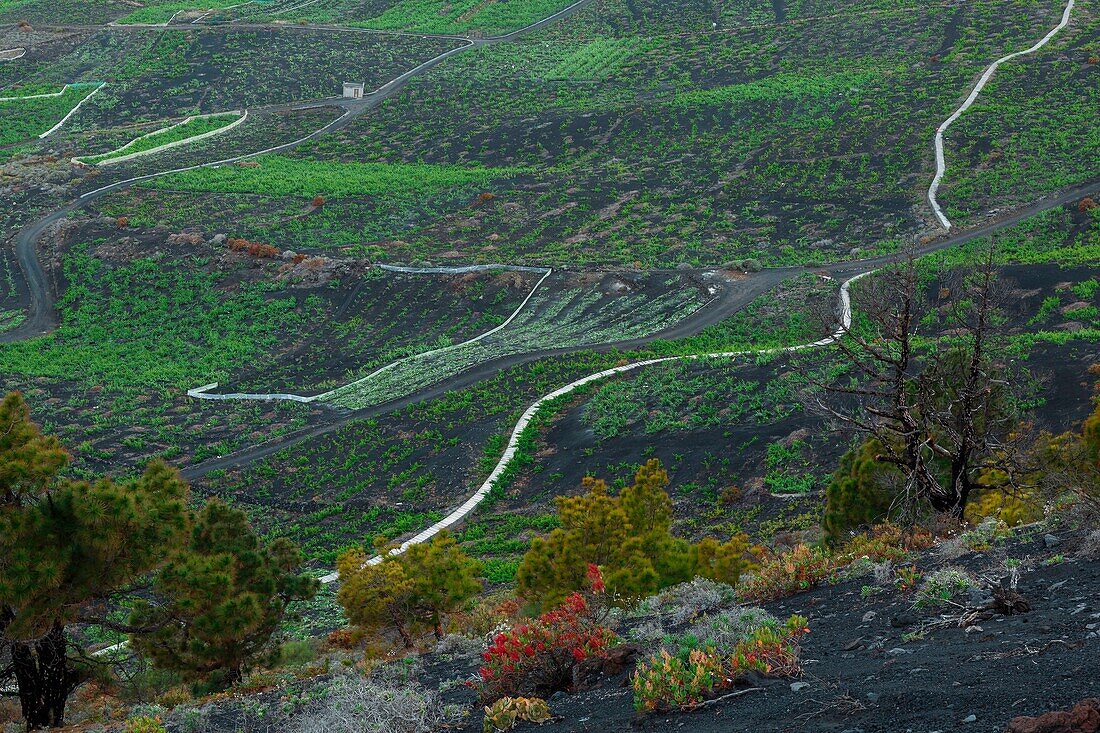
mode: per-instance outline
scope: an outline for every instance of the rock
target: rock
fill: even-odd
[[[1050,549],[1058,546],[1061,544],[1061,540],[1057,536],[1050,534],[1045,534],[1042,539],[1043,545],[1046,549]]]
[[[877,703],[881,697],[880,693],[874,692],[870,692],[866,694],[866,698],[872,703]]]
[[[795,692],[799,692],[809,688],[811,686],[806,682],[801,681],[790,684],[791,690]]]
[[[1065,306],[1060,309],[1063,315],[1068,315],[1092,308],[1091,304],[1082,301],[1078,301]]]
[[[969,635],[983,632],[983,627],[977,625],[973,625],[965,628],[965,634]]]
[[[899,647],[895,647],[887,651],[887,654],[894,656],[911,655],[913,652],[910,650]]]
[[[222,244],[227,240],[226,234],[221,233],[214,235],[210,241],[214,244]]]
[[[868,611],[863,615],[862,620],[865,624],[869,622],[877,617],[877,612],[873,611]]]
[[[902,612],[891,618],[890,623],[893,628],[904,628],[914,624],[919,620],[915,614],[908,612]]]
[[[862,638],[858,638],[849,642],[843,647],[843,651],[847,652],[857,650],[863,646],[863,642]]]
[[[590,689],[598,684],[602,677],[612,677],[622,673],[624,669],[631,665],[639,652],[638,647],[631,645],[622,645],[611,650],[605,658],[591,657],[585,659],[573,669],[573,689],[579,690]]]
[[[973,723],[977,721],[977,716],[973,714],[969,715],[960,722],[967,724]]]
[[[1098,733],[1100,729],[1100,699],[1090,698],[1079,702],[1072,710],[1049,712],[1037,717],[1021,716],[1013,719],[1006,728],[1006,733]]]

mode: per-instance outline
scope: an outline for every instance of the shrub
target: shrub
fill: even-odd
[[[763,601],[778,599],[811,588],[830,576],[835,566],[833,561],[823,550],[802,545],[798,545],[787,552],[772,558],[761,565],[756,574],[739,588],[739,594],[744,600]]]
[[[479,656],[482,650],[483,642],[458,634],[448,634],[436,644],[434,651],[444,657],[473,659]]]
[[[674,585],[643,601],[638,610],[647,615],[653,614],[668,618],[674,624],[684,623],[705,614],[736,605],[737,598],[736,591],[732,586],[703,578],[698,577],[690,581]]]
[[[126,721],[124,728],[125,733],[168,733],[162,723],[160,717],[139,716],[130,719]]]
[[[793,615],[783,626],[769,616],[759,625],[746,628],[730,654],[714,644],[702,644],[691,634],[682,638],[679,649],[672,651],[662,648],[658,654],[639,664],[632,679],[635,708],[641,712],[670,708],[686,709],[697,706],[711,696],[715,690],[730,686],[739,678],[751,672],[771,677],[793,677],[801,674],[799,638],[808,632],[806,618]]]
[[[1100,559],[1100,529],[1092,531],[1086,536],[1077,552],[1077,557],[1086,560],[1093,560]]]
[[[395,555],[389,554],[383,540],[375,549],[382,554],[382,561],[374,565],[368,564],[368,554],[358,547],[340,556],[337,563],[342,585],[336,596],[350,622],[366,629],[376,629],[389,625],[397,631],[407,649],[414,645],[414,633],[421,629],[431,629],[438,640],[444,637],[443,626],[446,615],[459,611],[483,588],[480,579],[482,565],[466,555],[447,531],[441,531],[429,542],[410,546],[403,554]]]
[[[559,497],[556,503],[561,526],[545,538],[535,538],[516,573],[519,594],[536,605],[553,605],[584,585],[586,570],[589,564],[599,565],[606,577],[615,603],[626,604],[652,594],[661,588],[688,580],[698,574],[720,582],[737,582],[744,567],[743,557],[748,549],[747,538],[739,534],[724,543],[708,538],[695,545],[671,535],[672,503],[666,489],[670,478],[657,459],[651,459],[637,470],[633,484],[623,489],[619,496],[610,496],[605,482],[592,478],[585,478],[586,495],[574,497]]]
[[[231,250],[246,253],[248,256],[259,259],[270,259],[278,257],[281,253],[279,249],[273,246],[240,238],[228,238],[227,245]]]
[[[763,609],[751,606],[734,608],[724,612],[702,618],[692,625],[688,633],[702,645],[713,647],[723,654],[732,653],[741,641],[758,629],[771,626],[778,627],[780,621]]]
[[[1015,492],[995,487],[978,491],[969,501],[965,510],[965,518],[976,525],[988,517],[1003,522],[1010,527],[1014,527],[1043,519],[1044,513],[1042,502],[1027,492]]]
[[[361,628],[344,628],[334,630],[327,635],[326,640],[326,644],[329,648],[334,649],[351,650],[362,641],[364,634]]]
[[[886,486],[897,473],[893,467],[875,460],[882,451],[882,444],[872,439],[848,451],[842,458],[826,489],[826,505],[823,525],[827,541],[832,544],[840,543],[852,529],[881,522],[889,517],[893,496]]]
[[[318,656],[317,649],[313,641],[308,640],[295,640],[286,642],[280,647],[278,660],[279,666],[292,667],[303,667],[315,661]]]
[[[546,722],[551,718],[548,705],[544,700],[537,698],[515,698],[509,697],[498,700],[490,706],[486,707],[483,728],[484,733],[493,733],[497,731],[507,731],[513,728],[518,719],[538,724]]]
[[[1012,533],[1006,524],[993,517],[986,517],[976,527],[962,534],[959,538],[966,547],[972,551],[979,552],[988,551],[996,541],[1009,537]]]
[[[665,705],[683,709],[697,706],[717,687],[723,686],[729,682],[723,675],[723,662],[713,649],[691,649],[683,658],[670,655],[667,651],[662,649],[656,658],[639,664],[633,677],[634,699],[635,708],[639,711],[654,711]]]
[[[129,224],[129,217],[125,216],[119,216],[116,220],[116,228],[121,229],[126,228]]]
[[[618,638],[610,629],[598,623],[593,603],[579,593],[574,593],[562,605],[532,621],[517,624],[510,631],[497,634],[482,656],[484,662],[479,670],[480,682],[476,684],[482,700],[491,701],[518,694],[537,694],[544,696],[571,687],[574,667],[590,657],[605,657],[608,649],[618,644]]]
[[[927,574],[917,591],[915,605],[919,608],[933,608],[945,605],[956,595],[978,585],[976,580],[964,570],[952,567],[947,567]]]
[[[1079,202],[1078,207],[1079,212],[1085,213],[1094,209],[1098,208],[1099,204],[1091,197],[1086,197]]]
[[[382,733],[423,733],[438,729],[457,720],[457,712],[444,706],[435,691],[425,689],[414,680],[367,679],[355,676],[339,677],[283,729],[291,733],[360,733],[367,731]]]
[[[907,531],[893,523],[884,523],[873,526],[869,531],[855,535],[840,548],[835,557],[836,563],[842,565],[861,560],[877,563],[886,562],[897,563],[905,560],[911,551],[925,549],[933,545],[933,536],[921,527]]]
[[[782,628],[771,624],[762,626],[754,631],[750,637],[741,641],[734,652],[733,667],[735,674],[741,675],[751,671],[767,676],[786,678],[801,675],[800,648],[798,640],[809,631],[806,618],[795,615],[790,617]]]
[[[323,206],[326,202],[323,196],[317,195],[311,200],[311,205],[316,208]]]

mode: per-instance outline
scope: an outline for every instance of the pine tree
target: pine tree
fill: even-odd
[[[14,677],[27,730],[63,725],[66,699],[85,678],[70,659],[67,626],[76,623],[104,623],[105,601],[160,565],[185,540],[187,524],[186,500],[187,487],[176,472],[160,462],[152,462],[140,478],[120,484],[105,478],[92,482],[70,480],[60,475],[69,458],[56,439],[42,435],[20,394],[11,392],[0,404],[0,640],[9,648],[10,666],[0,670],[0,683]]]
[[[384,543],[375,544],[383,559],[375,564],[368,564],[368,556],[362,549],[354,549],[341,556],[337,562],[342,586],[337,597],[350,623],[369,629],[391,626],[397,631],[406,647],[411,648],[414,642],[413,634],[421,629],[431,629],[438,639],[442,637],[445,616],[458,610],[482,590],[482,565],[466,555],[447,531],[441,531],[430,542],[411,546],[402,554],[389,554]]]
[[[628,601],[649,595],[664,587],[688,580],[698,574],[735,583],[743,566],[742,557],[747,550],[747,539],[740,534],[723,545],[712,539],[695,546],[671,534],[672,502],[666,490],[670,478],[656,458],[639,467],[632,485],[626,487],[618,497],[609,496],[605,482],[589,478],[583,483],[586,493],[576,497],[558,497],[557,504],[561,526],[546,537],[533,540],[518,569],[516,578],[520,594],[536,605],[546,607],[557,605],[572,592],[584,587],[589,563],[599,566],[613,598]]]
[[[826,489],[826,504],[823,523],[826,539],[831,543],[843,542],[850,530],[872,525],[890,518],[895,488],[900,482],[898,469],[891,465],[879,462],[876,457],[882,453],[882,444],[872,437],[859,446],[848,451],[842,458]]]
[[[240,679],[246,667],[258,659],[267,649],[291,602],[313,598],[319,586],[317,579],[297,573],[303,558],[297,547],[283,537],[263,546],[256,536],[245,513],[216,500],[209,502],[195,518],[189,544],[184,552],[169,562],[157,576],[155,588],[164,602],[137,601],[130,618],[131,625],[156,630],[132,635],[132,646],[149,657],[158,666],[180,672],[192,679],[210,679],[227,686]]]

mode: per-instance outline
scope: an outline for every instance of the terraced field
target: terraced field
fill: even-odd
[[[893,353],[874,295],[898,263],[913,262],[918,292],[905,316],[918,362],[968,347],[957,313],[977,306],[959,296],[988,267],[1005,297],[991,322],[1019,435],[1075,429],[1091,408],[1090,366],[1100,360],[1100,7],[1092,0],[870,0],[147,0],[0,0],[0,49],[27,49],[0,63],[0,388],[22,392],[46,432],[58,435],[72,454],[67,476],[129,478],[155,457],[179,467],[197,502],[216,497],[242,509],[263,539],[288,538],[300,546],[310,570],[330,581],[337,556],[351,547],[371,554],[376,537],[405,549],[448,528],[461,550],[480,560],[490,592],[515,595],[517,570],[533,541],[560,526],[555,500],[585,491],[590,477],[606,478],[612,502],[652,457],[669,470],[670,526],[687,541],[748,535],[754,558],[823,536],[825,495],[844,456],[864,439],[824,404],[825,383],[858,403],[867,365],[846,361],[844,347],[863,337]],[[314,631],[335,625],[331,589],[310,611]],[[150,700],[197,694],[193,681],[172,677]]]

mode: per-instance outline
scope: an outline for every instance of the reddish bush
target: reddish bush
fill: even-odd
[[[811,588],[829,577],[836,567],[834,560],[821,550],[802,545],[798,545],[789,551],[765,561],[752,579],[746,582],[739,590],[739,595],[744,599],[754,601],[768,601],[788,596]]]
[[[320,207],[325,204],[325,200],[323,196],[318,195],[313,198],[311,203],[313,207]]]
[[[276,247],[257,242],[250,241],[242,238],[229,238],[226,243],[231,250],[236,251],[243,252],[254,258],[265,258],[269,259],[279,256],[280,252]]]
[[[1100,63],[1100,55],[1094,55],[1090,55],[1088,59],[1088,63],[1094,65]]]
[[[495,194],[488,192],[484,192],[478,195],[478,201],[481,203],[487,203],[495,199]]]
[[[483,700],[491,702],[504,697],[523,694],[547,697],[554,692],[567,689],[572,685],[574,671],[579,664],[590,658],[606,658],[608,650],[618,643],[617,635],[597,621],[596,603],[579,593],[574,593],[560,606],[531,621],[515,625],[509,632],[497,634],[483,656],[484,664],[479,670],[481,682],[477,687]],[[605,589],[602,576],[596,566],[589,566],[589,579],[594,597],[602,595]]]
[[[1090,698],[1081,701],[1070,710],[1049,712],[1037,717],[1029,717],[1023,716],[1015,718],[1008,725],[1005,733],[1094,733],[1100,730],[1100,699]]]
[[[292,258],[292,262],[295,264],[299,264],[306,260],[306,255],[302,254],[295,254]]]
[[[1086,197],[1079,202],[1078,208],[1081,213],[1085,213],[1094,209],[1100,206],[1092,197]]]
[[[119,216],[116,220],[116,224],[117,228],[121,229],[126,228],[129,224],[129,218],[126,216]]]
[[[346,628],[341,629],[337,629],[329,633],[326,639],[326,643],[329,648],[348,650],[353,649],[362,639],[362,631],[358,629]]]

